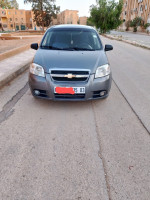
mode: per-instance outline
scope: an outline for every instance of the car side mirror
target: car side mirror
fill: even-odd
[[[105,51],[108,51],[113,50],[113,46],[111,45],[106,44],[105,47]]]
[[[38,43],[33,43],[32,45],[31,43],[31,48],[35,50],[39,49],[38,48]]]

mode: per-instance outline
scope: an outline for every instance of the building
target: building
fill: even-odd
[[[144,23],[150,23],[150,0],[124,0],[123,9],[121,17],[124,22],[122,27],[123,27],[124,30],[126,26],[125,25],[127,21],[131,21],[132,20],[136,17],[141,17],[144,21]]]
[[[85,16],[81,17],[79,19],[79,24],[83,25],[87,25],[87,17]]]
[[[0,27],[7,28],[7,18],[6,11],[4,9],[0,8]]]
[[[58,23],[61,24],[77,24],[79,19],[78,15],[78,11],[76,10],[68,10],[68,9],[64,11],[59,14],[58,15],[57,20],[58,18]]]
[[[34,22],[33,21],[33,12],[30,10],[26,10],[26,25],[27,29],[32,29],[33,27]]]
[[[52,25],[63,24],[78,24],[79,19],[78,15],[78,11],[76,10],[68,10],[68,9],[63,11],[57,15],[57,19],[53,19],[52,21]]]
[[[13,9],[4,9],[0,8],[0,20],[1,26],[2,26],[4,30],[11,30],[9,31],[16,30],[21,30],[32,29],[33,25],[33,22],[32,11],[21,10]]]
[[[51,25],[66,24],[76,24],[87,25],[87,18],[86,16],[80,17],[78,15],[78,11],[76,10],[68,10],[68,9],[58,14],[56,19],[54,18],[53,18]]]

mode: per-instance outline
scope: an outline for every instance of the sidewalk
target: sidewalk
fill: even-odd
[[[110,34],[105,34],[105,37],[107,37],[111,39],[115,39],[116,40],[121,41],[137,46],[148,49],[150,49],[150,37],[149,35],[136,33],[127,32],[111,31]]]
[[[4,60],[0,61],[0,88],[4,86],[6,84],[12,80],[28,68],[30,63],[31,63],[36,51],[31,49],[29,50],[28,50],[16,55]]]
[[[115,33],[120,34],[124,34],[122,33],[126,34],[139,35],[141,35],[150,36],[150,32],[149,34],[145,32],[137,32],[139,31],[135,32],[131,31],[132,30],[127,31],[123,30],[125,31],[121,31],[117,30],[119,31],[115,30],[117,31],[114,30],[110,32],[113,34],[117,34]]]

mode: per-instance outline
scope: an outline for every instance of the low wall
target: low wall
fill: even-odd
[[[0,55],[0,61],[8,58],[17,54],[19,54],[19,53],[29,49],[30,47],[30,45],[25,45],[27,46],[22,46],[11,50],[3,53],[1,54]]]
[[[20,38],[21,37],[17,37],[5,36],[0,36],[0,40],[19,40]]]
[[[14,32],[11,34],[17,36],[26,35],[42,35],[46,32],[44,31],[16,31],[18,32]]]

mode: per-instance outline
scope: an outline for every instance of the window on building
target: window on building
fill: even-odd
[[[2,15],[6,15],[6,13],[3,9],[3,11],[1,11]]]
[[[147,3],[145,6],[145,10],[147,10]]]
[[[12,22],[12,18],[8,19],[11,21],[9,22]]]
[[[141,13],[143,10],[143,6],[141,4],[140,9]]]
[[[16,21],[18,21],[17,17],[15,20]]]
[[[11,13],[9,10],[8,14],[10,15]]]

